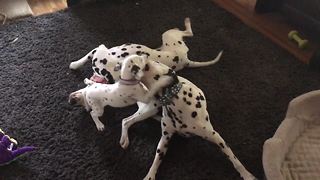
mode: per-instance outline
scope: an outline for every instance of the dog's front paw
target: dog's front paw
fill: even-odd
[[[96,126],[98,131],[104,131],[105,127],[102,123],[101,124],[97,124]]]
[[[120,146],[124,149],[126,149],[127,148],[129,144],[129,140],[128,136],[122,135],[120,141]]]
[[[72,62],[71,64],[70,62],[69,68],[72,70],[77,70],[79,67],[77,63],[76,62]]]

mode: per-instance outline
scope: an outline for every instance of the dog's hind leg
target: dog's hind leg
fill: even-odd
[[[223,51],[220,51],[216,58],[212,60],[202,62],[192,61],[188,59],[187,59],[186,63],[186,67],[193,67],[191,68],[200,67],[212,65],[218,62],[220,59],[222,55]]]
[[[160,107],[160,103],[159,105],[156,101],[150,101],[150,103],[146,104],[137,102],[139,108],[136,113],[135,113],[129,117],[126,118],[122,120],[122,130],[121,135],[120,144],[123,149],[125,149],[128,147],[129,143],[128,131],[131,126],[136,123],[144,120],[157,114],[158,110],[158,107]]]
[[[152,164],[151,168],[150,168],[148,173],[144,179],[145,180],[155,180],[155,177],[162,160],[164,157],[167,151],[169,142],[174,132],[173,129],[169,128],[168,126],[169,124],[168,122],[170,122],[173,120],[167,116],[165,111],[167,111],[164,108],[163,112],[162,125],[161,123],[162,129],[162,135],[157,147],[156,154],[156,155]],[[164,124],[167,123],[168,123],[168,124]]]
[[[223,138],[219,135],[219,133],[215,131],[212,127],[210,123],[210,120],[208,120],[202,128],[201,126],[193,131],[191,132],[205,139],[218,145],[222,151],[232,163],[235,168],[239,173],[244,180],[254,180],[256,179],[243,165],[234,154],[231,149],[226,143]]]
[[[69,68],[73,70],[76,70],[84,66],[84,65],[87,61],[92,60],[93,54],[96,52],[97,48],[95,48],[86,55],[80,59],[76,61],[70,63]]]

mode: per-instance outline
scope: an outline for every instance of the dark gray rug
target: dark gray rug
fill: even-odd
[[[1,112],[0,127],[12,136],[18,139],[21,144],[38,146],[38,150],[22,158],[7,166],[0,167],[0,179],[78,179],[139,180],[145,176],[153,160],[160,135],[160,123],[150,120],[136,125],[130,130],[131,143],[128,150],[124,151],[119,146],[121,119],[135,112],[135,106],[122,109],[107,108],[102,120],[108,127],[104,133],[98,133],[89,114],[82,109],[69,106],[67,100],[69,93],[84,86],[82,80],[92,74],[89,64],[81,72],[71,72],[68,68],[69,63],[80,58],[103,42],[109,47],[128,42],[142,43],[154,48],[160,45],[162,32],[174,27],[183,27],[184,17],[191,17],[195,37],[186,40],[190,48],[190,58],[196,60],[206,60],[216,56],[220,50],[224,49],[223,59],[214,66],[195,69],[185,69],[178,74],[186,77],[204,90],[208,100],[208,107],[214,127],[225,139],[239,158],[252,173],[261,179],[264,175],[261,161],[263,142],[272,135],[284,117],[288,103],[293,98],[303,93],[320,88],[319,73],[309,72],[307,67],[262,36],[246,26],[237,19],[208,0],[162,0],[131,1],[111,2],[88,5],[49,15],[28,18],[0,28],[0,64]],[[157,178],[168,180],[240,179],[230,162],[225,158],[216,146],[199,138],[187,138],[176,137],[171,143],[167,154],[159,170]]]

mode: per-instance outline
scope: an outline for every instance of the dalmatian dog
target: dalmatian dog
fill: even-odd
[[[172,69],[158,62],[152,61],[142,61],[137,58],[129,60],[125,64],[132,69],[127,72],[129,79],[134,79],[138,78],[147,88],[153,87],[158,90],[155,96],[162,106],[162,118],[161,120],[162,136],[158,144],[154,161],[147,175],[143,180],[154,180],[159,166],[167,151],[169,142],[172,136],[176,133],[187,137],[195,135],[218,145],[222,151],[232,163],[243,179],[248,180],[252,180],[256,178],[248,171],[246,169],[234,154],[231,149],[217,131],[214,130],[211,123],[207,109],[206,99],[202,90],[191,82],[184,78],[177,76]],[[135,118],[123,120],[122,136],[127,136],[128,125],[129,121],[131,125],[138,122]],[[157,85],[158,81],[162,81],[160,86]],[[128,137],[121,137],[125,141]],[[130,72],[138,70],[135,74]]]
[[[90,114],[98,130],[99,131],[103,131],[105,127],[103,123],[98,119],[103,115],[105,106],[120,107],[125,107],[134,104],[139,100],[138,105],[140,109],[144,107],[147,103],[156,103],[153,96],[157,93],[159,87],[165,86],[171,80],[163,78],[163,81],[159,81],[155,86],[148,89],[141,83],[139,79],[142,75],[142,71],[139,71],[139,67],[135,65],[131,66],[130,62],[138,58],[137,62],[146,60],[146,58],[142,58],[135,55],[127,57],[127,61],[125,60],[121,69],[121,75],[119,81],[113,84],[108,84],[96,83],[88,79],[85,79],[84,82],[88,86],[84,88],[74,92],[69,95],[69,103],[73,105],[79,105],[85,107],[86,111],[91,111]],[[134,74],[137,79],[132,79],[130,74]],[[154,110],[152,113],[154,114],[158,112]],[[146,62],[140,62],[144,64]]]
[[[135,54],[138,55],[145,54],[148,56],[147,60],[152,60],[160,62],[170,67],[176,71],[183,69],[185,67],[199,67],[206,66],[214,64],[219,61],[222,54],[222,50],[214,60],[203,62],[197,62],[189,60],[188,55],[189,48],[188,48],[183,39],[185,37],[192,37],[193,33],[191,27],[191,23],[189,18],[185,18],[185,30],[180,30],[176,28],[167,31],[162,34],[162,46],[157,49],[152,49],[146,46],[138,44],[133,44],[129,43],[114,47],[109,49],[102,45],[90,51],[87,55],[80,59],[70,64],[68,68],[75,70],[80,68],[87,62],[91,60],[94,74],[91,78],[92,81],[103,83],[113,83],[119,79],[121,64],[125,57]]]

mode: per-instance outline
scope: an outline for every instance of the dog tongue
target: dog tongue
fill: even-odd
[[[94,75],[89,79],[97,83],[108,84],[108,81],[104,78],[100,77],[96,75]]]

